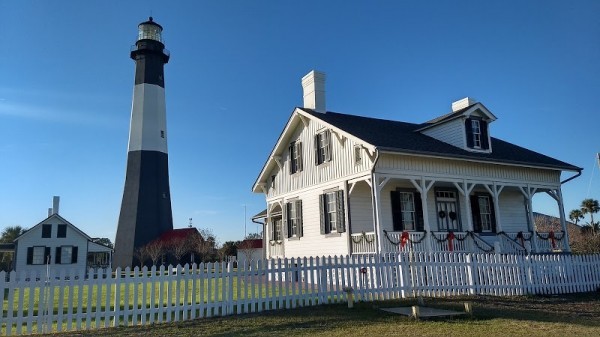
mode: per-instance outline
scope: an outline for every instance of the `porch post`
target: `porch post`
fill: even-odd
[[[532,247],[531,247],[534,252],[538,252],[537,244],[537,240],[535,224],[534,220],[533,213],[532,199],[537,190],[536,188],[531,188],[528,184],[525,191],[523,188],[519,187],[526,200],[527,207],[528,225],[528,229],[531,233],[531,241]]]
[[[466,212],[466,231],[474,231],[474,228],[472,218],[472,212],[470,200],[470,194],[475,186],[475,183],[472,183],[470,187],[466,180],[463,180],[462,184],[454,183],[455,186],[462,195],[464,199],[465,206]]]
[[[496,231],[497,233],[503,231],[502,227],[500,210],[499,203],[499,196],[501,192],[504,187],[503,185],[498,185],[494,182],[491,190],[488,185],[484,185],[484,186],[492,196],[494,201],[494,207],[496,222]]]
[[[428,203],[427,205],[428,192],[431,188],[435,182],[435,180],[431,180],[429,184],[426,183],[426,179],[422,176],[418,184],[414,179],[410,179],[412,183],[421,195],[421,200],[423,213],[424,229],[430,237],[429,240],[425,240],[426,244],[426,247],[429,252],[433,252],[432,244],[431,240],[433,236],[433,233],[431,233],[431,227],[429,222],[428,213]]]
[[[380,254],[384,251],[382,249],[382,245],[383,233],[381,223],[381,191],[387,182],[388,182],[389,178],[385,178],[383,182],[379,182],[380,175],[373,172],[372,187],[373,194],[374,214],[374,227],[375,235],[377,242],[377,253]]]
[[[566,240],[562,247],[565,247],[565,252],[570,252],[569,238],[564,211],[564,207],[561,187],[560,186],[555,190],[551,190],[546,192],[557,201],[559,209],[559,214],[561,227],[564,234],[562,240]]]

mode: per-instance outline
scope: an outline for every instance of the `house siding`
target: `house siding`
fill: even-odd
[[[465,137],[464,118],[459,118],[430,128],[422,131],[422,133],[433,138],[460,148],[465,148]]]
[[[404,155],[390,154],[385,153],[381,155],[377,165],[376,172],[387,173],[395,173],[420,176],[430,174],[434,177],[444,177],[459,180],[466,179],[505,182],[512,182],[524,185],[527,184],[536,184],[560,186],[560,170],[556,170],[536,168],[520,167],[499,164],[481,163],[469,161]]]
[[[285,204],[290,199],[297,199],[302,200],[302,210],[303,236],[298,239],[289,239],[284,237],[284,243],[285,257],[289,258],[294,257],[322,256],[346,254],[349,254],[348,239],[348,229],[343,233],[337,233],[326,235],[320,233],[320,221],[319,196],[329,189],[344,189],[345,181],[339,181],[332,184],[323,185],[316,188],[307,189],[294,194],[290,194],[282,199],[274,199],[269,201],[269,203],[281,201]],[[271,229],[267,227],[267,233],[270,233]]]
[[[290,175],[290,155],[288,145],[285,149],[281,156],[282,170],[277,166],[269,172],[268,177],[275,175],[275,188],[271,188],[268,183],[267,199],[284,196],[292,191],[296,191],[334,181],[338,179],[370,171],[372,164],[365,150],[361,150],[363,155],[362,163],[357,165],[354,162],[354,146],[358,145],[355,141],[346,138],[342,143],[332,131],[331,136],[331,146],[332,160],[317,166],[315,163],[315,135],[325,129],[325,125],[315,120],[311,120],[306,128],[301,122],[286,142],[289,145],[292,141],[298,141],[302,142],[302,170]]]
[[[373,232],[374,230],[373,218],[372,193],[371,187],[367,183],[360,181],[362,182],[358,182],[348,199],[350,207],[349,214],[350,212],[350,226],[352,233],[369,232]]]
[[[50,247],[51,261],[49,268],[50,272],[56,275],[64,271],[74,270],[84,272],[86,268],[88,245],[88,240],[71,226],[67,224],[66,231],[66,238],[57,238],[57,232],[58,224],[66,224],[65,222],[60,219],[52,216],[41,224],[34,227],[18,239],[18,246],[16,250],[16,262],[15,269],[18,273],[25,272],[31,275],[32,273],[42,276],[46,274],[46,264],[39,265],[27,264],[27,251],[29,247],[38,246]],[[56,248],[62,246],[71,246],[78,247],[77,258],[77,263],[71,264],[55,264],[55,258]],[[52,224],[51,238],[42,238],[42,224]]]

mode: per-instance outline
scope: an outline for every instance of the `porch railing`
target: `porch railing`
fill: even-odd
[[[416,252],[423,252],[428,251],[427,246],[427,232],[406,232],[408,236],[405,241],[404,246],[402,243],[402,232],[389,232],[385,231],[382,240],[382,248],[383,252],[387,253],[396,252],[407,252],[411,251]]]
[[[351,244],[352,254],[373,254],[377,252],[376,243],[376,237],[374,232],[363,232],[351,234]]]
[[[284,245],[282,241],[276,240],[271,240],[273,241],[269,241],[269,257],[272,258],[280,257],[284,257]]]
[[[532,237],[532,233],[528,232],[499,232],[498,235],[500,247],[502,253],[513,253],[520,254],[527,253],[527,249],[532,250],[531,241]]]
[[[564,232],[535,232],[533,236],[533,240],[535,240],[535,244],[538,252],[542,253],[557,252],[565,251],[567,242],[566,241]]]

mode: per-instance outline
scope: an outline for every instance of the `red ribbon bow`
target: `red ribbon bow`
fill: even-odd
[[[448,250],[452,252],[454,248],[453,240],[455,239],[455,236],[453,232],[452,231],[447,234],[448,246]]]
[[[409,233],[405,231],[403,231],[401,235],[401,239],[400,244],[401,248],[405,248],[404,247],[408,241],[409,237]]]
[[[548,237],[551,241],[552,247],[553,249],[557,249],[556,248],[555,236],[554,231],[551,230],[548,235]]]

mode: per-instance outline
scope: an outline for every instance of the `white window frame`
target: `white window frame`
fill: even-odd
[[[416,230],[416,210],[415,203],[414,192],[399,191],[401,208],[402,220],[402,228],[405,230]],[[405,207],[409,205],[411,207]]]
[[[325,202],[326,224],[326,229],[325,229],[327,233],[332,233],[337,231],[337,191],[326,192]]]
[[[359,165],[362,164],[363,160],[363,156],[361,147],[359,146],[355,146],[354,149],[354,161],[355,165]]]
[[[479,208],[479,215],[481,222],[481,228],[482,232],[492,232],[492,210],[491,208],[490,197],[486,195],[477,195],[477,200]]]
[[[32,265],[41,265],[45,264],[45,258],[46,246],[33,246],[32,253]]]
[[[477,149],[481,149],[482,147],[481,130],[481,126],[480,121],[476,119],[472,119],[471,122],[471,127],[473,143],[473,147]]]
[[[289,206],[287,214],[288,228],[288,237],[299,237],[299,227],[301,222],[301,218],[302,214],[298,210],[299,200],[293,200],[288,203]]]
[[[331,133],[329,129],[328,129],[318,133],[318,138],[317,151],[316,155],[317,157],[317,164],[320,165],[327,162],[331,161]]]
[[[302,171],[302,163],[301,142],[297,140],[290,143],[290,173],[293,174],[297,173],[301,171]]]
[[[72,264],[72,258],[73,250],[73,246],[60,246],[61,250],[61,258],[59,262],[59,264]],[[67,257],[68,255],[68,259]]]
[[[283,220],[280,218],[277,219],[273,221],[274,231],[274,237],[271,239],[274,240],[281,241],[283,238]]]

